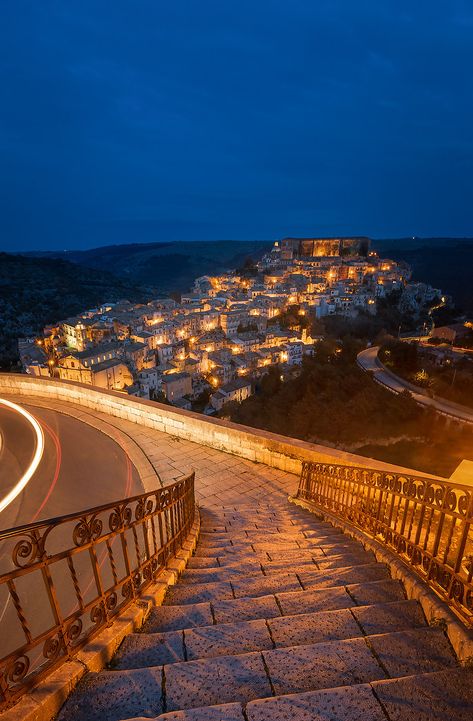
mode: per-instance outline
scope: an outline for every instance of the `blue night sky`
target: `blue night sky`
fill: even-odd
[[[109,243],[206,239],[274,239],[285,235],[361,233],[380,238],[404,235],[473,235],[473,5],[471,0],[370,0],[167,0],[2,0],[0,30],[0,78],[2,90],[0,113],[0,246],[6,250],[85,248]]]

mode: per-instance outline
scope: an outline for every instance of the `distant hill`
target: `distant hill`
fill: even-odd
[[[119,245],[107,246],[81,251],[39,252],[24,254],[29,257],[59,258],[98,270],[106,270],[113,273],[122,280],[126,278],[140,285],[153,286],[159,292],[187,291],[196,277],[207,274],[217,273],[239,266],[248,256],[258,258],[271,248],[272,241],[225,241],[192,241]]]
[[[36,335],[47,324],[64,318],[107,301],[114,301],[125,298],[133,302],[143,302],[149,299],[149,291],[136,285],[127,279],[123,280],[105,271],[82,267],[63,260],[45,257],[39,258],[0,253],[0,368],[7,369],[17,361],[17,337]]]
[[[411,238],[409,239],[395,239],[374,241],[372,245],[384,255],[395,260],[404,260],[411,266],[414,280],[423,281],[440,288],[447,294],[452,296],[456,306],[469,314],[473,313],[473,238]]]

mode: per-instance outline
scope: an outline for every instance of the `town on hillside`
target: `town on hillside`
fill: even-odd
[[[191,292],[182,295],[179,302],[169,297],[154,299],[144,305],[122,301],[87,310],[72,318],[60,320],[44,329],[43,337],[19,340],[20,356],[23,368],[29,374],[79,382],[171,404],[180,408],[200,410],[210,415],[217,413],[230,401],[241,402],[253,393],[256,381],[272,366],[278,366],[283,380],[297,374],[305,355],[312,355],[321,336],[311,335],[312,320],[334,315],[353,318],[362,313],[376,315],[379,300],[397,291],[403,309],[415,316],[419,309],[442,297],[441,291],[423,283],[412,282],[408,265],[379,257],[366,237],[342,237],[338,238],[284,238],[256,263],[248,259],[242,268],[216,276],[203,276],[196,279]]]

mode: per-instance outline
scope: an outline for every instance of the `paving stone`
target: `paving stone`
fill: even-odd
[[[222,548],[232,546],[230,539],[229,534],[226,534],[228,538],[224,539],[216,538],[211,538],[203,539],[199,537],[197,549],[200,551],[204,550],[208,548]]]
[[[246,712],[248,721],[378,721],[386,721],[386,717],[369,684],[361,684],[351,687],[347,686],[318,691],[313,691],[253,701],[247,705]]]
[[[282,609],[284,615],[293,615],[326,610],[334,610],[348,608],[354,604],[352,600],[343,587],[333,587],[335,588],[320,589],[308,591],[284,593],[278,593],[277,598]]]
[[[316,562],[319,570],[325,570],[338,569],[342,567],[365,565],[373,562],[372,558],[363,554],[349,555],[347,554],[342,556],[331,556],[317,557]]]
[[[257,619],[267,619],[280,616],[280,611],[274,595],[269,595],[256,598],[240,598],[232,600],[225,600],[213,602],[212,605],[216,623],[229,623]]]
[[[215,536],[217,537],[228,536],[228,532],[227,525],[224,519],[220,518],[217,516],[213,519],[210,518],[205,511],[201,516],[200,537],[205,538]]]
[[[217,556],[193,556],[188,560],[187,568],[219,568],[218,560]]]
[[[296,575],[292,574],[287,576],[280,577],[266,576],[259,578],[240,578],[232,579],[232,586],[236,598],[247,597],[254,597],[273,594],[279,591],[303,591]]]
[[[227,556],[223,558],[219,558],[220,568],[228,570],[236,569],[250,572],[257,571],[261,571],[261,560],[254,555],[250,557],[239,558],[238,556]],[[262,560],[267,561],[267,558]]]
[[[271,555],[284,554],[292,552],[296,553],[302,549],[295,540],[291,542],[283,541],[279,542],[275,541],[269,542],[260,542],[252,544],[256,552],[266,552]]]
[[[395,677],[426,672],[439,671],[449,667],[455,667],[457,663],[448,640],[441,629],[425,627],[420,629],[415,629],[378,635],[369,637],[369,643],[388,672],[391,677]]]
[[[260,564],[256,564],[250,570],[247,568],[242,568],[238,563],[232,567],[228,567],[216,569],[190,569],[183,572],[180,579],[181,583],[202,583],[228,581],[238,580],[239,578],[258,577],[264,578],[263,572]]]
[[[152,609],[143,627],[143,631],[149,633],[171,631],[189,628],[211,625],[213,620],[210,603],[198,603],[179,606],[165,605]]]
[[[284,560],[288,562],[297,562],[301,560],[308,560],[312,559],[317,560],[320,556],[312,550],[304,549],[284,549],[283,553],[274,549],[271,552],[259,552],[261,556],[265,553],[271,561],[279,561]]]
[[[387,677],[362,638],[277,649],[263,652],[264,657],[275,693],[280,694],[298,693],[304,691],[363,683]]]
[[[184,653],[183,634],[181,630],[162,633],[133,633],[126,636],[113,660],[115,668],[120,670],[141,668],[153,666],[159,666],[185,660]]]
[[[302,572],[306,572],[314,570],[318,570],[317,566],[313,560],[309,560],[296,564],[286,564],[283,562],[265,562],[262,564],[264,573],[269,576],[277,574],[282,575],[298,574]]]
[[[385,579],[387,580],[376,581],[365,583],[350,585],[347,588],[348,593],[355,601],[357,605],[369,605],[394,601],[397,600],[405,600],[405,595],[403,587],[400,581],[393,579]]]
[[[310,526],[306,524],[299,524],[298,528],[302,531],[307,538],[314,538],[337,539],[341,539],[346,538],[341,530],[339,531],[330,527],[326,528],[314,529]]]
[[[408,628],[421,627],[426,625],[426,623],[422,608],[418,602],[414,600],[403,600],[403,601],[359,607],[354,607],[350,610],[367,635],[380,634],[396,631]]]
[[[163,712],[162,701],[162,666],[131,671],[103,671],[98,674],[88,674],[65,703],[59,714],[57,721],[77,721],[81,718],[85,721],[117,721],[138,716],[154,717]]]
[[[175,664],[164,667],[166,683],[166,701],[168,710],[175,710],[231,702],[245,702],[258,698],[266,697],[271,695],[271,688],[268,680],[260,653],[254,653],[235,656],[223,656],[218,658],[204,659]]]
[[[228,582],[218,582],[214,583],[207,583],[182,585],[178,584],[171,587],[166,596],[165,601],[166,605],[192,604],[219,599],[224,599],[233,598],[232,588]]]
[[[473,717],[473,668],[462,668],[392,680],[374,682],[372,686],[374,691],[386,710],[390,721],[471,721]]]
[[[227,655],[235,655],[260,650],[273,648],[268,628],[263,619],[249,621],[217,625],[191,630],[185,632],[185,644],[187,651],[187,659],[192,660]]]
[[[360,628],[353,617],[349,609],[342,609],[333,611],[326,611],[275,618],[268,621],[272,637],[276,647],[283,647],[318,643],[333,640],[338,640],[363,636]]]
[[[198,556],[204,555],[205,556],[211,555],[216,557],[227,556],[239,557],[241,555],[246,555],[251,556],[254,558],[256,555],[250,544],[240,545],[238,546],[233,545],[223,546],[208,546],[201,549],[197,547],[195,555]],[[260,553],[257,555],[265,555]]]
[[[371,564],[361,565],[325,571],[321,570],[309,571],[302,572],[298,574],[301,582],[305,589],[310,589],[337,586],[343,586],[380,580],[389,578],[389,572],[386,566],[379,564]]]
[[[241,704],[234,703],[190,709],[183,711],[173,711],[159,716],[158,721],[245,721]],[[144,719],[134,719],[133,721],[144,721]]]

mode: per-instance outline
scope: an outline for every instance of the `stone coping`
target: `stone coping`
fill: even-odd
[[[64,703],[77,684],[85,674],[102,670],[111,660],[126,636],[140,629],[153,608],[162,605],[169,586],[174,585],[185,568],[196,547],[200,530],[200,515],[196,505],[195,520],[188,536],[182,547],[168,563],[166,569],[162,571],[157,580],[140,598],[118,615],[110,627],[106,628],[89,642],[71,661],[67,661],[45,678],[32,690],[20,698],[16,704],[0,714],[1,721],[51,721],[58,713]]]
[[[405,588],[408,598],[416,600],[420,603],[429,625],[438,625],[444,628],[451,644],[460,662],[469,666],[473,665],[473,629],[468,629],[449,607],[413,570],[392,551],[384,547],[381,543],[367,535],[348,522],[325,510],[319,508],[314,504],[299,498],[289,497],[289,501],[313,513],[324,520],[341,529],[343,532],[361,543],[365,549],[373,551],[378,562],[386,564],[389,568],[393,578],[401,580]]]
[[[276,468],[291,473],[300,474],[303,461],[334,463],[375,468],[380,470],[426,477],[433,476],[318,444],[314,444],[189,411],[147,400],[135,398],[116,391],[108,391],[73,382],[33,377],[22,374],[0,374],[0,395],[7,393],[31,398],[37,396],[73,403],[97,411],[128,420],[159,431]]]

